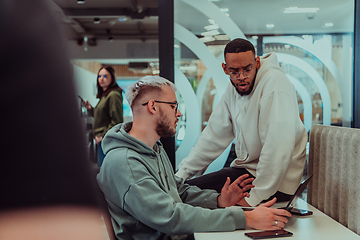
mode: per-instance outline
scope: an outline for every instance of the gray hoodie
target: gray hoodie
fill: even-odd
[[[217,208],[217,198],[219,194],[212,190],[201,190],[197,187],[184,184],[182,180],[174,175],[170,162],[160,142],[157,142],[152,149],[144,143],[126,133],[131,129],[132,123],[126,123],[117,125],[110,129],[103,140],[103,149],[106,154],[103,164],[97,178],[100,187],[105,195],[109,208],[115,233],[118,239],[170,239],[170,236],[190,234],[195,232],[218,231],[232,231],[236,229],[243,229],[247,226],[244,211],[237,207]]]

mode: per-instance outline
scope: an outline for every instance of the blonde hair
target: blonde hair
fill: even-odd
[[[176,87],[173,83],[166,79],[162,77],[158,76],[151,76],[149,75],[142,78],[138,81],[135,83],[130,85],[125,93],[125,96],[130,106],[133,107],[133,105],[134,101],[144,94],[149,92],[152,91],[161,91],[161,87],[165,86],[166,85],[170,87],[175,93],[177,91]]]

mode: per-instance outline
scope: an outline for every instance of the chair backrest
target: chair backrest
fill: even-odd
[[[103,217],[107,232],[110,240],[115,240],[117,239],[115,235],[111,220],[111,216],[108,209],[107,201],[106,201],[104,193],[101,190],[96,180],[96,175],[99,173],[100,169],[101,168],[95,168],[93,171],[94,176],[95,178],[97,189],[97,193],[99,197],[99,199],[103,212]]]
[[[360,235],[360,139],[360,130],[351,128],[329,126],[317,125],[313,125],[310,132],[309,167],[309,174],[313,174],[313,178],[308,187],[308,193],[307,198],[309,203],[318,209],[350,229]]]

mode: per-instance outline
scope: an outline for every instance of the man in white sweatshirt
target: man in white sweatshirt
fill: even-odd
[[[224,72],[230,77],[230,82],[221,100],[214,110],[205,129],[188,156],[180,164],[176,175],[184,179],[189,179],[199,172],[204,171],[208,165],[218,157],[235,138],[235,147],[236,159],[232,161],[230,168],[225,168],[219,171],[188,180],[187,183],[219,191],[226,180],[226,177],[231,176],[232,181],[241,175],[247,173],[254,177],[254,188],[250,190],[250,197],[237,204],[245,206],[255,206],[261,202],[275,196],[280,201],[287,201],[296,190],[301,180],[306,159],[307,132],[299,117],[298,105],[296,91],[280,66],[275,53],[269,54],[263,57],[256,56],[254,46],[248,41],[244,39],[235,39],[227,44],[224,51],[225,61],[222,65]]]

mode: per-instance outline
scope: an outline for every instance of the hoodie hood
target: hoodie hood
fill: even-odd
[[[128,122],[126,123],[122,123],[115,126],[108,131],[103,140],[103,145],[102,143],[104,154],[108,154],[111,150],[123,148],[130,149],[135,151],[142,155],[149,155],[153,157],[156,156],[156,152],[161,153],[162,144],[159,142],[155,143],[154,150],[144,143],[140,141],[128,134],[128,133],[132,127],[132,122]]]
[[[255,83],[253,89],[251,93],[253,93],[255,90],[260,81],[269,70],[275,69],[280,71],[284,73],[283,69],[280,66],[277,57],[276,53],[270,53],[268,54],[260,57],[260,68],[259,68],[256,76]]]
[[[130,135],[128,133],[132,127],[132,122],[128,122],[119,124],[110,129],[103,139],[103,143],[102,145],[104,153],[110,157],[103,160],[105,161],[110,161],[115,155],[117,157],[122,156],[126,158],[133,159],[130,157],[136,156],[137,160],[151,172],[153,176],[157,176],[156,177],[164,188],[170,191],[170,186],[168,180],[169,174],[172,170],[170,163],[161,143],[158,140],[152,148],[147,145],[141,141]]]

